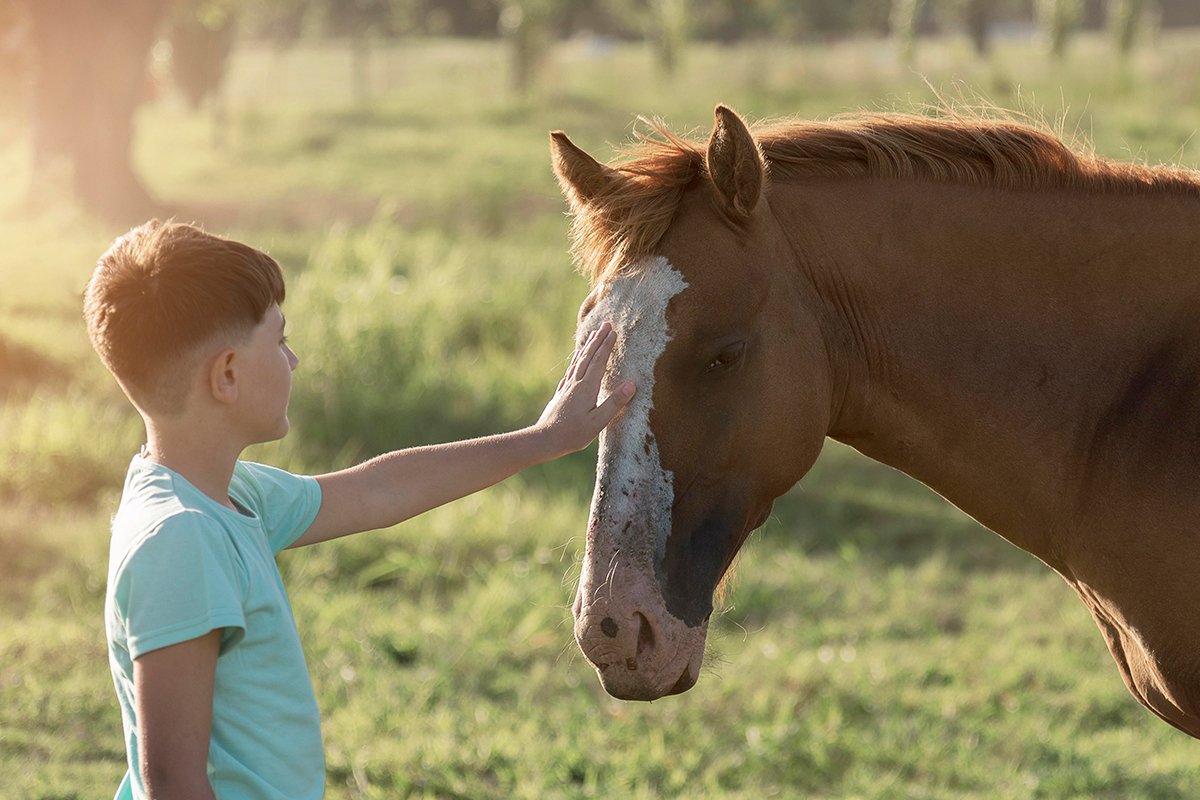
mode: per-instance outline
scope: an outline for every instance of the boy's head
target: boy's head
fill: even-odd
[[[206,233],[195,226],[170,221],[151,220],[118,238],[100,259],[85,291],[84,314],[92,345],[137,408],[152,415],[175,416],[183,411],[198,366],[209,351],[242,342],[261,321],[269,307],[284,300],[284,280],[279,266],[270,256],[249,246]]]

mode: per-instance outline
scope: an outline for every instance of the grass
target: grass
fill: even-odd
[[[744,550],[728,603],[713,620],[705,675],[691,692],[647,705],[609,699],[571,640],[570,616],[595,451],[568,458],[397,527],[280,557],[322,712],[331,798],[814,797],[818,798],[1191,798],[1198,775],[1192,740],[1156,720],[1129,697],[1092,621],[1066,585],[1039,562],[985,531],[921,485],[832,443]],[[602,159],[611,158],[638,114],[660,115],[677,128],[707,130],[718,100],[754,117],[902,108],[959,96],[1043,111],[1109,156],[1200,164],[1200,35],[1172,35],[1120,65],[1100,39],[1080,39],[1066,64],[1055,66],[1031,43],[1001,43],[990,61],[975,61],[965,40],[928,43],[913,72],[899,67],[888,42],[691,47],[676,79],[658,78],[643,48],[564,43],[530,99],[507,94],[503,51],[493,43],[412,40],[374,54],[370,103],[350,100],[348,57],[339,46],[309,46],[282,52],[247,44],[234,54],[221,145],[212,114],[187,112],[170,94],[139,112],[135,163],[154,193],[187,217],[271,251],[287,270],[289,332],[301,357],[288,440],[255,449],[252,456],[300,471],[323,471],[389,448],[498,430],[534,420],[569,354],[575,309],[587,290],[567,259],[564,208],[549,169],[546,131],[561,128]],[[24,205],[29,148],[18,116],[0,120],[0,267],[7,282],[0,303],[0,601],[0,784],[13,799],[108,797],[124,770],[120,719],[107,668],[101,627],[108,525],[127,461],[141,439],[137,421],[90,351],[79,318],[79,296],[96,257],[115,234],[75,209],[62,185],[41,186],[36,207]]]

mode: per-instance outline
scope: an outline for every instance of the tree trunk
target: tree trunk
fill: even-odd
[[[26,0],[32,24],[32,125],[35,186],[53,160],[66,157],[73,167],[73,187],[82,206],[103,219],[123,224],[140,221],[160,210],[143,187],[131,166],[133,115],[147,87],[146,62],[156,29],[170,0]]]
[[[1039,0],[1037,6],[1042,25],[1045,29],[1052,57],[1059,62],[1064,60],[1069,39],[1080,19],[1083,8],[1082,0]]]
[[[1132,51],[1136,39],[1143,6],[1142,0],[1111,0],[1110,5],[1110,24],[1114,33],[1119,54],[1126,59]]]
[[[967,0],[965,8],[965,23],[976,52],[978,56],[986,56],[989,51],[988,27],[991,20],[993,0]]]
[[[668,77],[673,77],[677,70],[682,50],[688,38],[688,0],[650,0],[650,37],[653,43],[660,69]]]
[[[351,62],[351,80],[353,88],[353,95],[359,108],[365,108],[369,105],[371,97],[371,45],[365,30],[360,30],[353,33],[350,40]]]
[[[918,18],[923,0],[893,0],[891,8],[890,21],[892,33],[898,43],[901,62],[907,66],[911,66],[915,59],[915,48],[918,24]]]
[[[236,26],[236,17],[232,11],[224,12],[217,21],[201,20],[196,16],[199,3],[190,3],[175,14],[169,29],[169,40],[172,46],[171,71],[174,82],[193,109],[198,109],[206,98],[218,94],[232,48]]]

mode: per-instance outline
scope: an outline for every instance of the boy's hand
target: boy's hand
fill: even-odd
[[[591,332],[582,347],[576,351],[553,397],[547,405],[535,427],[547,436],[555,457],[585,448],[632,398],[636,387],[629,381],[620,385],[601,403],[597,404],[599,390],[606,366],[616,341],[616,333],[606,321],[600,328]]]

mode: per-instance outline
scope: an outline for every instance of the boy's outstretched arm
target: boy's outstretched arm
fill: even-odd
[[[585,448],[628,402],[634,392],[633,384],[625,383],[597,405],[600,384],[617,336],[606,322],[576,352],[551,401],[536,424],[522,430],[469,440],[390,452],[349,469],[316,477],[322,491],[321,507],[311,527],[290,546],[298,547],[358,532],[391,526],[431,509],[497,483],[525,468]]]

